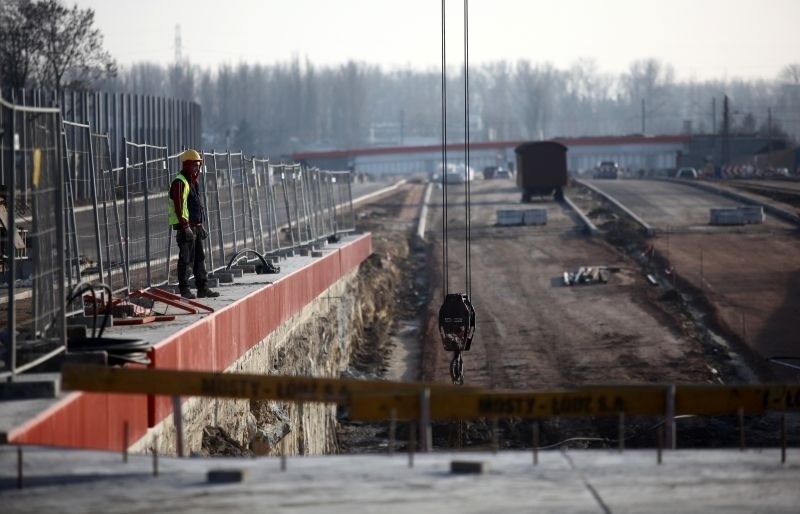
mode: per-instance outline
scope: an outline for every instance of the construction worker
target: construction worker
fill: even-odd
[[[177,269],[180,296],[189,300],[198,297],[218,297],[219,293],[208,288],[204,250],[202,241],[207,238],[208,234],[203,225],[205,212],[198,188],[198,179],[203,159],[196,150],[188,149],[180,155],[182,169],[171,183],[168,202],[169,222],[177,234],[176,239],[179,250]],[[197,297],[192,293],[189,287],[190,272],[193,272],[197,289]]]

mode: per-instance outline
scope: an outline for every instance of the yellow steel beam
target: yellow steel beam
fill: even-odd
[[[446,390],[465,391],[452,385],[415,383],[397,383],[388,381],[322,378],[298,376],[283,376],[194,371],[186,371],[136,368],[111,368],[104,366],[77,364],[70,364],[62,367],[62,388],[67,390],[168,395],[222,397],[339,403],[345,405],[354,394],[379,393],[389,394],[394,393],[416,394],[427,388],[438,393]]]
[[[776,384],[764,384],[760,385],[734,385],[726,386],[704,385],[683,385],[677,387],[675,400],[676,414],[720,415],[737,413],[740,408],[746,413],[759,413],[767,411],[781,411],[800,410],[800,385]]]
[[[432,392],[430,402],[430,418],[435,419],[470,419],[488,417],[515,417],[542,418],[558,416],[581,416],[626,414],[657,415],[664,413],[666,402],[666,386],[615,386],[600,388],[589,388],[571,391],[547,392],[494,392],[486,391],[457,393],[448,390],[445,394]],[[418,419],[420,409],[418,396],[400,394],[390,395],[355,395],[351,401],[349,415],[351,419],[370,420],[389,419],[393,412],[396,419]]]
[[[430,393],[430,419],[470,419],[488,417],[515,417],[542,418],[558,416],[651,415],[667,416],[669,385],[595,386],[566,391],[544,391],[504,392],[439,384],[286,376],[278,376],[131,368],[111,368],[103,366],[72,364],[62,368],[62,386],[65,390],[170,395],[224,397],[335,403],[349,405],[349,418],[363,420],[420,419],[420,395],[427,389]],[[773,410],[800,410],[800,385],[781,385],[768,384],[732,386],[706,385],[679,385],[675,387],[674,414],[721,415],[739,412],[757,413]]]

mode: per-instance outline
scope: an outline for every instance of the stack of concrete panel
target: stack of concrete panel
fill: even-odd
[[[737,208],[710,208],[710,224],[715,225],[740,225],[745,224],[741,210]]]
[[[547,210],[542,208],[537,209],[528,209],[524,211],[523,218],[523,223],[526,225],[545,225],[547,222]]]
[[[748,224],[759,224],[764,223],[765,219],[764,209],[760,206],[750,206],[746,207],[738,207],[742,214],[743,223]]]
[[[497,225],[523,225],[523,211],[519,210],[497,210]]]

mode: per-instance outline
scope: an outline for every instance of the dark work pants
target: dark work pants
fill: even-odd
[[[205,257],[203,243],[198,236],[196,227],[191,227],[195,235],[194,241],[185,241],[182,229],[177,231],[176,240],[179,250],[179,255],[177,267],[178,281],[180,289],[188,289],[190,272],[193,272],[197,289],[201,290],[206,288],[207,280],[207,274],[204,261]]]

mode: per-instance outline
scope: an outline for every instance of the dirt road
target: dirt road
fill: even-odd
[[[711,382],[716,379],[700,342],[691,337],[659,301],[660,290],[649,285],[636,264],[602,240],[584,234],[578,218],[564,206],[547,199],[528,205],[519,204],[519,193],[510,180],[474,181],[471,186],[471,299],[476,311],[476,331],[471,350],[464,354],[465,384],[506,389],[559,388],[588,384],[638,382]],[[450,354],[442,349],[437,331],[437,312],[442,300],[444,259],[432,259],[430,265],[435,277],[430,283],[431,290],[423,372],[424,380],[448,382]],[[466,255],[462,188],[450,186],[448,190],[448,292],[464,292],[466,285]],[[543,226],[496,226],[497,209],[546,208],[548,222]],[[563,271],[574,271],[580,266],[606,266],[618,268],[607,284],[564,286]],[[427,235],[432,245],[431,257],[443,255],[442,197],[433,194]]]
[[[750,379],[734,364],[725,345],[709,339],[679,295],[665,287],[649,285],[638,262],[600,237],[586,236],[576,215],[556,202],[545,201],[523,206],[512,181],[474,181],[471,193],[471,298],[476,310],[476,334],[470,351],[464,354],[465,384],[506,389],[551,389],[590,384],[671,382],[676,383],[741,382]],[[365,305],[375,326],[365,334],[355,371],[375,377],[448,383],[451,354],[443,351],[438,332],[438,312],[445,289],[458,293],[466,290],[466,250],[463,197],[459,190],[450,190],[448,217],[448,288],[443,280],[442,190],[433,190],[424,246],[412,244],[417,209],[424,185],[411,183],[397,192],[359,209],[358,227],[372,232],[375,255],[363,269],[364,295],[374,299]],[[702,447],[739,444],[735,419],[682,419],[678,445]],[[600,436],[613,446],[614,419],[559,419],[542,425],[542,444],[551,444],[576,436]],[[387,444],[385,425],[342,423],[339,440],[343,451],[383,451]],[[445,424],[434,426],[435,446],[462,446],[481,446],[492,439],[485,422],[462,425]],[[562,272],[585,266],[603,265],[619,269],[605,285],[563,286]],[[497,209],[546,208],[549,222],[544,226],[496,226]],[[775,445],[779,418],[758,417],[746,422],[749,443]],[[500,427],[507,445],[524,447],[530,444],[530,427],[518,420],[501,420]],[[630,420],[627,445],[654,445],[652,419]],[[617,235],[611,238],[628,243],[636,237],[634,231],[603,216],[601,207],[595,221]],[[567,195],[590,206],[593,200],[579,197],[581,191],[569,190]]]

